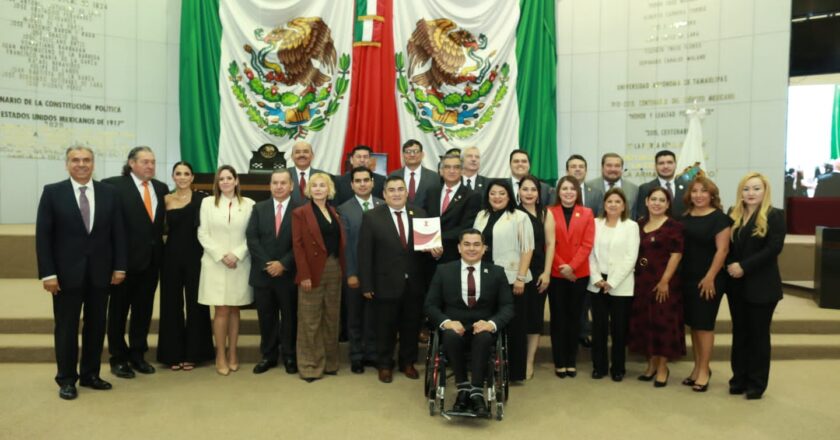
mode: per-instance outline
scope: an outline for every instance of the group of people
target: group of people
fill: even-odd
[[[715,320],[723,292],[727,292],[733,323],[731,393],[759,399],[767,386],[770,346],[769,327],[775,305],[782,295],[776,258],[784,243],[785,225],[780,211],[771,207],[769,182],[757,172],[745,176],[738,188],[737,203],[724,214],[715,182],[701,175],[686,184],[676,182],[676,157],[667,150],[656,154],[657,178],[639,187],[622,179],[623,159],[613,152],[602,156],[600,177],[586,181],[587,161],[577,154],[566,161],[567,174],[553,188],[530,174],[530,156],[521,149],[509,153],[510,177],[490,178],[480,175],[480,151],[475,147],[445,153],[436,171],[423,167],[422,143],[411,139],[402,146],[403,167],[386,177],[370,171],[371,148],[357,145],[349,157],[351,169],[339,177],[311,167],[314,153],[310,144],[299,140],[291,149],[294,166],[271,173],[269,199],[257,202],[242,196],[237,171],[227,164],[217,168],[211,195],[192,189],[194,175],[190,163],[179,162],[172,168],[173,192],[155,178],[155,155],[147,146],[132,149],[122,176],[94,181],[94,151],[82,146],[70,147],[65,156],[70,179],[44,187],[35,228],[40,279],[53,296],[59,395],[66,400],[77,397],[76,383],[99,390],[112,388],[98,373],[106,322],[112,374],[123,379],[156,372],[145,359],[154,293],[160,278],[160,329],[156,360],[173,370],[190,370],[211,359],[223,377],[239,370],[238,343],[240,307],[255,303],[259,320],[261,360],[252,369],[258,375],[280,365],[310,383],[338,372],[341,311],[344,304],[351,372],[359,374],[374,366],[382,383],[392,383],[394,371],[417,380],[418,345],[426,328],[439,331],[458,384],[457,410],[487,411],[480,389],[486,373],[486,356],[499,331],[507,332],[510,381],[531,379],[548,297],[553,362],[558,378],[576,378],[579,337],[591,314],[593,378],[624,379],[626,348],[648,357],[647,369],[637,378],[665,387],[670,374],[668,363],[686,354],[684,325],[690,326],[695,367],[683,383],[699,393],[708,389]],[[414,222],[428,217],[440,217],[442,245],[428,250],[415,250]],[[81,366],[77,372],[77,327],[84,307]],[[474,360],[467,366],[462,354],[472,349]],[[124,336],[129,312],[128,343]]]

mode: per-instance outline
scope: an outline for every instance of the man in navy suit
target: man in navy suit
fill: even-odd
[[[410,139],[402,145],[402,158],[404,167],[393,172],[390,176],[398,176],[404,179],[407,192],[407,204],[416,207],[421,207],[425,206],[427,196],[428,192],[440,191],[440,177],[438,173],[422,166],[422,161],[424,157],[424,153],[422,144],[418,140]]]
[[[254,295],[258,316],[261,337],[260,348],[262,358],[253,369],[254,374],[260,374],[276,366],[282,350],[282,356],[285,369],[288,374],[294,374],[298,372],[296,361],[297,289],[294,279],[295,275],[295,264],[292,243],[292,210],[298,206],[291,198],[292,186],[291,175],[287,169],[278,169],[272,173],[270,183],[271,198],[255,203],[246,232],[247,242],[252,261],[249,283],[254,289]]]
[[[39,275],[44,289],[52,294],[55,325],[54,331],[57,372],[55,379],[60,386],[59,397],[70,400],[77,398],[76,380],[83,386],[98,390],[110,390],[112,385],[99,377],[106,321],[107,285],[119,285],[124,280],[126,268],[126,241],[122,214],[114,188],[92,180],[94,161],[93,151],[86,147],[74,146],[66,150],[66,165],[70,179],[44,186],[38,209],[36,224],[36,245]],[[79,317],[83,309],[84,315],[81,364],[77,375],[76,364],[79,357],[78,339]]]
[[[666,189],[671,195],[671,216],[676,217],[681,216],[685,210],[683,199],[685,189],[684,185],[676,181],[676,156],[672,151],[666,150],[661,150],[655,154],[655,169],[657,174],[656,178],[643,184],[639,187],[635,210],[636,218],[646,217],[648,212],[645,201],[651,190],[660,186]]]
[[[365,364],[375,366],[377,358],[373,311],[372,302],[363,298],[360,288],[358,258],[359,234],[364,213],[384,204],[383,200],[372,195],[376,175],[368,168],[361,166],[352,169],[348,174],[352,176],[351,185],[354,195],[337,208],[345,230],[346,241],[345,252],[346,272],[345,295],[347,307],[347,322],[351,371],[356,374],[363,374]]]
[[[425,305],[425,311],[433,325],[441,329],[443,346],[455,375],[458,391],[453,411],[458,412],[472,411],[479,416],[487,416],[487,406],[483,396],[483,391],[491,348],[495,342],[497,333],[507,325],[514,315],[513,296],[504,271],[501,267],[483,262],[482,257],[486,249],[481,232],[475,229],[468,229],[460,233],[458,248],[461,260],[439,265],[431,283]],[[465,354],[468,349],[471,353],[470,376],[468,380]]]
[[[110,287],[107,333],[112,373],[121,378],[133,378],[136,371],[145,374],[155,373],[154,367],[144,360],[144,354],[149,350],[147,341],[162,259],[165,210],[164,196],[169,193],[168,186],[154,178],[156,165],[154,153],[148,146],[137,146],[130,151],[122,175],[102,180],[116,189],[122,211],[127,239],[127,271],[125,283]],[[124,339],[128,323],[128,343]],[[129,312],[132,319],[128,322]]]

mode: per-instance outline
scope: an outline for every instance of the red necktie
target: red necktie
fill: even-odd
[[[445,213],[450,203],[451,199],[450,200],[450,195],[452,191],[450,188],[446,188],[446,194],[443,200],[442,206],[441,209],[441,214]]]
[[[416,195],[416,191],[415,172],[411,172],[410,175],[408,194],[408,200],[413,203]]]
[[[277,211],[275,217],[275,228],[276,236],[279,236],[280,228],[282,221],[283,213],[282,208],[283,208],[282,204],[278,204],[277,207]]]
[[[468,307],[473,308],[476,304],[476,285],[474,275],[475,267],[471,266],[468,266],[467,285],[467,303]]]
[[[405,230],[403,224],[401,217],[401,211],[395,211],[394,214],[396,215],[399,233],[400,238],[403,248],[407,248],[407,242]]]
[[[304,192],[306,186],[305,173],[306,172],[300,172],[299,188],[301,196],[305,197]]]

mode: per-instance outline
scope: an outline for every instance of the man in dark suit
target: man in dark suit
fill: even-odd
[[[583,205],[589,208],[594,212],[597,212],[599,202],[603,200],[603,194],[593,190],[591,186],[586,185],[585,181],[588,169],[588,165],[586,159],[582,156],[578,154],[573,154],[566,161],[566,174],[573,177],[580,183],[581,190],[581,194],[583,198]]]
[[[419,379],[419,374],[413,365],[417,359],[418,332],[422,315],[422,304],[426,283],[424,279],[429,262],[428,254],[414,249],[412,221],[415,217],[425,217],[425,211],[407,206],[407,190],[403,177],[391,175],[386,181],[384,193],[386,204],[378,207],[363,215],[359,236],[358,251],[358,264],[360,287],[364,297],[374,301],[376,343],[379,380],[384,383],[392,382],[393,355],[398,333],[399,341],[398,367],[409,379]],[[443,251],[438,248],[432,255],[437,258]]]
[[[832,172],[819,177],[817,181],[817,186],[815,190],[814,197],[840,197],[840,158],[837,158],[834,163]]]
[[[469,229],[461,232],[458,245],[461,260],[439,265],[431,284],[424,308],[432,324],[441,329],[443,347],[455,374],[458,395],[452,411],[459,412],[470,410],[481,416],[486,416],[487,408],[483,395],[483,387],[486,376],[490,352],[496,338],[496,334],[508,324],[514,314],[512,293],[503,269],[498,266],[482,263],[481,259],[486,249],[481,232],[475,229]],[[471,353],[470,372],[472,377],[468,380],[465,354],[468,349]]]
[[[461,231],[465,229],[471,228],[481,207],[482,194],[470,190],[462,183],[461,176],[462,161],[458,155],[448,155],[443,157],[440,167],[444,184],[440,191],[428,193],[426,211],[430,217],[440,217],[443,247],[443,254],[437,264],[458,260],[458,238]]]
[[[651,190],[660,186],[666,189],[671,195],[671,214],[675,217],[681,216],[685,210],[685,206],[683,200],[685,189],[684,185],[676,181],[676,156],[672,151],[666,150],[661,150],[655,154],[655,166],[657,178],[643,184],[639,187],[635,210],[636,218],[646,217],[648,212],[645,201]]]
[[[467,188],[480,194],[482,194],[489,179],[485,176],[479,174],[480,170],[480,150],[475,145],[464,149],[461,154],[463,166],[462,173],[462,182]]]
[[[377,366],[374,311],[372,303],[364,298],[360,290],[358,257],[359,235],[364,212],[365,213],[385,203],[382,199],[372,196],[375,175],[369,168],[360,166],[353,169],[349,173],[352,177],[351,185],[354,195],[337,208],[344,226],[346,239],[345,253],[346,269],[344,290],[347,307],[347,319],[349,347],[349,354],[351,362],[351,371],[356,374],[363,374],[365,364]]]
[[[514,194],[517,206],[519,203],[519,184],[524,177],[530,174],[531,167],[529,154],[525,151],[520,149],[516,149],[511,152],[509,156],[509,162],[511,173],[511,184]],[[541,181],[541,186],[540,190],[542,206],[546,207],[553,203],[555,198],[554,189],[546,183]]]
[[[44,186],[38,209],[36,224],[36,246],[39,276],[45,290],[51,293],[53,299],[55,354],[57,365],[56,381],[60,387],[59,397],[70,400],[77,398],[76,380],[83,386],[98,390],[110,390],[112,385],[99,377],[106,321],[107,288],[109,284],[118,285],[124,280],[126,268],[126,240],[121,209],[115,191],[111,187],[92,180],[94,165],[94,153],[87,147],[73,146],[66,150],[66,165],[70,179]],[[84,310],[81,364],[77,375],[79,314]]]
[[[334,176],[322,170],[312,168],[311,163],[314,157],[314,153],[311,144],[305,141],[296,141],[292,147],[291,156],[294,163],[294,167],[288,169],[292,176],[292,189],[291,194],[292,200],[299,205],[308,199],[304,196],[304,190],[312,175],[316,173],[326,173],[335,181]]]
[[[153,151],[148,146],[139,146],[131,149],[122,175],[102,180],[116,189],[122,210],[128,243],[127,249],[128,255],[126,282],[110,288],[110,300],[108,308],[108,326],[107,333],[112,373],[121,378],[134,378],[134,369],[144,374],[155,373],[154,367],[144,360],[144,354],[149,350],[147,341],[162,257],[165,208],[164,197],[169,191],[165,184],[154,179],[156,162]],[[131,321],[128,327],[128,345],[125,340],[126,325],[130,311]]]
[[[440,190],[440,178],[439,174],[432,170],[421,166],[424,155],[422,144],[418,140],[410,139],[403,144],[402,149],[402,159],[405,166],[393,172],[390,176],[397,176],[404,179],[407,191],[407,204],[414,207],[424,207],[428,193]],[[383,198],[388,198],[383,193]]]
[[[358,145],[351,150],[350,161],[350,170],[335,179],[336,192],[336,196],[333,201],[335,206],[339,206],[354,196],[354,192],[352,186],[352,169],[359,167],[370,168],[370,161],[372,150],[370,147],[363,145]],[[372,195],[381,200],[385,180],[385,176],[371,172],[373,174],[372,191]]]
[[[276,366],[282,350],[283,363],[288,374],[294,374],[298,372],[296,361],[297,289],[294,279],[295,265],[292,243],[291,212],[297,206],[291,198],[292,178],[287,169],[278,169],[272,173],[270,183],[272,198],[256,203],[251,214],[246,232],[247,243],[251,258],[251,271],[248,282],[254,289],[254,297],[258,314],[261,339],[260,348],[262,358],[253,369],[254,374],[260,374]]]
[[[622,179],[624,165],[623,158],[619,155],[615,153],[607,153],[602,156],[601,165],[601,177],[593,179],[586,183],[587,186],[592,188],[593,198],[593,203],[597,202],[598,209],[592,211],[597,217],[603,210],[603,198],[606,191],[615,187],[621,188],[624,193],[627,200],[627,205],[631,210],[631,218],[636,218],[635,209],[638,192],[638,186]]]

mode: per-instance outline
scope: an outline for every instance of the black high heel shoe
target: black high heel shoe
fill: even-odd
[[[708,379],[706,383],[701,385],[701,384],[696,383],[696,380],[692,386],[692,391],[697,392],[706,392],[708,388],[712,375],[712,373],[710,369]]]
[[[648,382],[653,381],[656,375],[656,371],[655,370],[652,374],[648,375],[642,374],[638,376],[637,375],[637,380],[645,382]]]
[[[654,381],[654,387],[659,388],[661,388],[667,386],[668,380],[670,376],[670,371],[668,368],[666,371],[666,376],[665,380],[661,382],[657,380]]]

